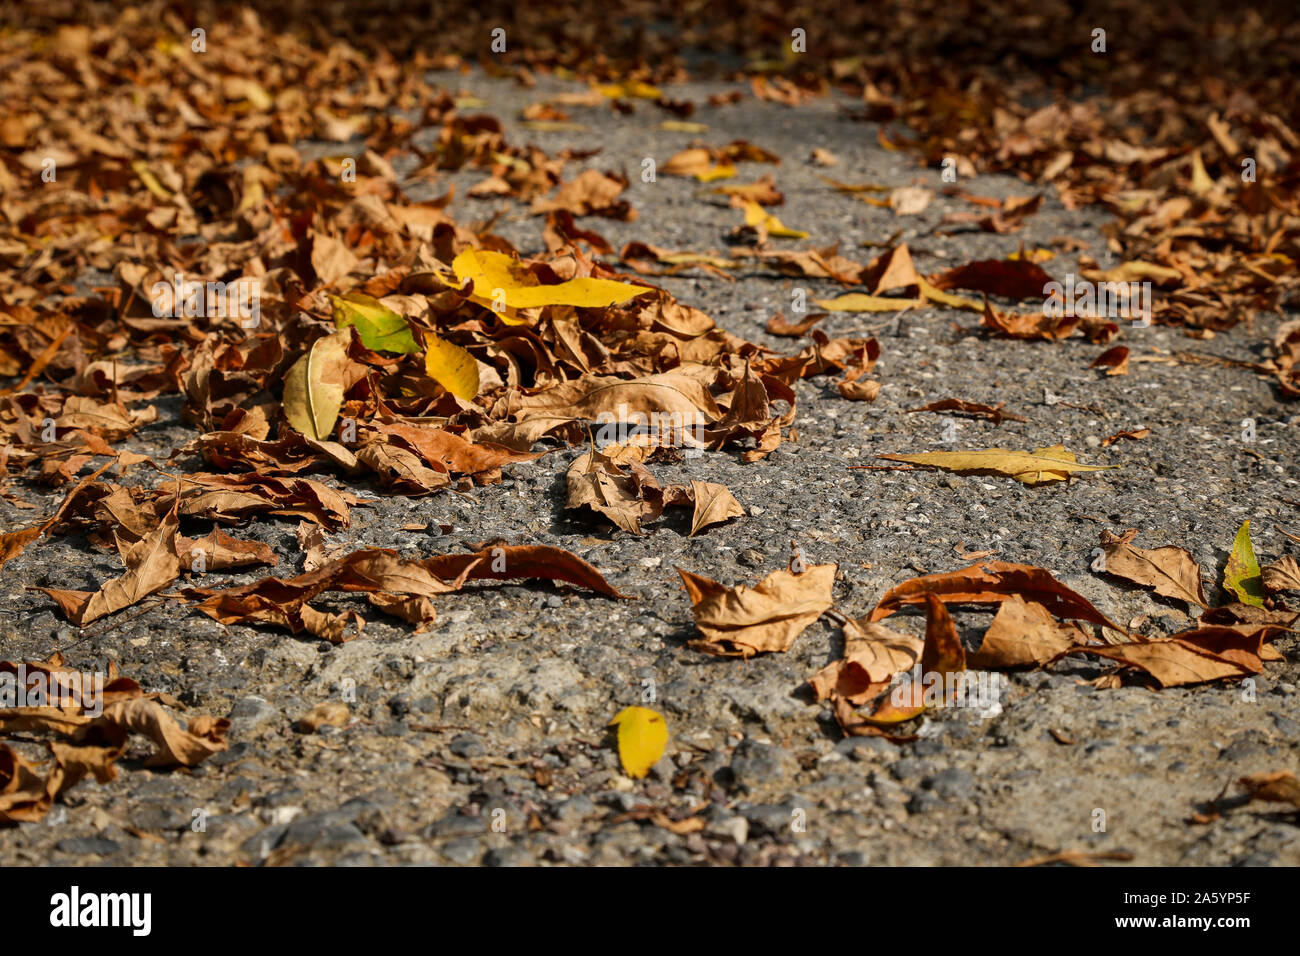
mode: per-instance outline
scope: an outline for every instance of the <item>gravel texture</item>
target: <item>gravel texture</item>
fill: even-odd
[[[915,744],[845,739],[803,682],[842,651],[839,628],[820,620],[787,652],[746,661],[711,658],[685,646],[696,633],[676,566],[730,583],[752,583],[788,562],[795,541],[810,562],[837,562],[836,606],[851,617],[866,614],[889,586],[919,573],[957,569],[970,550],[1047,568],[1113,618],[1156,636],[1189,626],[1181,607],[1089,569],[1100,530],[1140,529],[1139,546],[1184,545],[1217,582],[1236,528],[1249,517],[1261,562],[1300,549],[1273,528],[1300,531],[1300,406],[1280,402],[1267,380],[1239,367],[1168,360],[1177,351],[1259,362],[1276,317],[1199,342],[1170,327],[1124,329],[1133,371],[1116,377],[1087,366],[1104,349],[1078,338],[1051,345],[988,338],[973,313],[926,307],[898,316],[832,314],[821,326],[832,336],[873,331],[883,348],[874,403],[844,401],[827,378],[798,383],[798,439],[755,465],[727,452],[651,468],[661,483],[698,479],[728,484],[748,515],[693,537],[671,516],[638,539],[563,507],[565,471],[577,448],[507,468],[502,484],[413,500],[354,488],[372,500],[329,545],[393,547],[414,558],[489,540],[560,545],[580,555],[636,600],[619,602],[547,584],[474,587],[438,600],[439,621],[424,634],[374,613],[360,639],[337,647],[267,629],[223,627],[175,602],[149,602],[81,631],[68,626],[36,585],[94,590],[120,566],[74,537],[41,541],[7,566],[0,581],[0,646],[6,659],[41,659],[58,650],[74,665],[101,670],[110,660],[150,690],[168,690],[197,711],[232,717],[231,749],[191,771],[152,772],[124,759],[119,780],[74,788],[43,822],[0,832],[0,866],[40,863],[191,864],[1006,864],[1062,850],[1131,851],[1135,864],[1300,864],[1300,827],[1268,805],[1232,806],[1207,826],[1186,819],[1245,773],[1296,769],[1300,727],[1296,641],[1287,636],[1251,694],[1235,683],[1156,692],[1137,686],[1100,691],[1085,683],[1106,669],[1090,660],[1012,676],[1000,715],[941,709],[922,719]],[[973,207],[941,196],[921,215],[902,217],[833,192],[816,177],[939,188],[939,172],[878,144],[875,125],[854,121],[834,98],[793,109],[753,100],[715,109],[702,103],[726,84],[687,84],[670,95],[699,102],[704,135],[655,130],[667,115],[647,103],[625,117],[603,108],[572,111],[590,132],[534,132],[517,126],[517,111],[559,85],[527,90],[482,76],[437,74],[430,79],[482,98],[518,141],[601,150],[580,166],[627,171],[636,222],[583,221],[616,245],[636,239],[679,250],[721,249],[740,216],[684,178],[640,179],[643,158],[661,163],[696,137],[714,145],[743,137],[782,156],[780,166],[741,165],[740,182],[771,171],[787,199],[775,212],[810,241],[772,240],[777,249],[831,244],[862,261],[900,230],[924,273],[1073,236],[1109,267],[1100,211],[1066,211],[1051,194],[1018,234],[939,234],[943,214]],[[885,453],[999,446],[1028,449],[1063,442],[1088,463],[1121,465],[1052,488],[924,471],[849,470]],[[736,334],[789,353],[801,343],[766,336],[763,324],[802,286],[814,297],[839,295],[839,286],[749,272],[733,283],[710,277],[656,280]],[[672,733],[666,755],[643,781],[623,776],[606,724],[617,711],[652,694]],[[541,221],[513,202],[464,198],[480,173],[451,174],[458,220],[504,215],[494,228],[527,252],[541,250]],[[1003,403],[1026,423],[956,420],[956,442],[944,444],[943,416],[905,410],[946,397]],[[164,458],[191,436],[174,400],[162,400],[159,420],[126,447]],[[261,521],[243,530],[280,554],[279,575],[302,569],[292,521]],[[704,830],[679,836],[633,812],[648,805],[676,816],[703,805]],[[295,723],[318,703],[345,700],[350,722],[304,734]],[[984,196],[1026,195],[1034,187],[1006,177],[976,177],[960,185]],[[841,165],[825,170],[806,161],[815,145],[837,154]],[[1100,447],[1107,436],[1142,425],[1151,436]],[[13,525],[32,515],[0,501],[0,522]],[[253,581],[257,574],[208,575],[204,583]],[[1075,267],[1066,253],[1046,266],[1058,277]],[[967,639],[988,618],[957,616]],[[1243,419],[1255,420],[1255,441],[1243,441]],[[330,610],[363,606],[337,594]],[[62,493],[28,499],[52,509]],[[421,522],[433,533],[397,530]]]

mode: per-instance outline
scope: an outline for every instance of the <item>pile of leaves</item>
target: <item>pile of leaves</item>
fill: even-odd
[[[726,486],[700,481],[662,486],[650,469],[696,449],[758,462],[795,435],[797,381],[832,374],[841,397],[871,401],[880,346],[872,337],[830,338],[809,318],[773,317],[767,331],[806,342],[786,355],[737,337],[650,280],[689,269],[724,280],[740,267],[839,283],[845,294],[815,302],[826,311],[894,312],[930,302],[972,312],[990,335],[1054,342],[1076,334],[1107,345],[1121,333],[1113,320],[1004,311],[987,297],[1028,302],[1042,296],[1052,252],[1037,249],[922,276],[905,244],[888,242],[866,263],[831,245],[783,246],[806,239],[773,174],[731,185],[740,163],[777,167],[782,158],[748,141],[692,145],[664,163],[663,174],[689,177],[736,208],[731,252],[671,250],[636,241],[617,251],[581,218],[636,219],[623,172],[572,168],[596,151],[546,151],[509,142],[498,119],[424,80],[428,69],[478,65],[530,85],[540,71],[587,81],[590,89],[529,107],[527,123],[568,123],[570,108],[659,109],[683,130],[694,104],[671,100],[660,84],[686,78],[682,49],[742,49],[750,94],[796,108],[836,88],[856,98],[851,117],[881,123],[881,143],[969,175],[1009,171],[1034,184],[1033,194],[997,200],[950,188],[973,207],[944,226],[1010,234],[1039,209],[1048,187],[1070,208],[1100,203],[1119,217],[1107,240],[1122,264],[1106,271],[1085,257],[1083,279],[1156,284],[1155,318],[1203,337],[1287,305],[1296,290],[1300,234],[1296,27],[1234,10],[1169,22],[1137,2],[1096,3],[1083,19],[1059,3],[831,5],[796,23],[783,5],[637,4],[643,23],[659,16],[678,30],[627,30],[628,11],[575,0],[550,6],[478,4],[433,22],[424,4],[361,2],[300,23],[298,4],[137,6],[12,3],[0,16],[0,234],[0,493],[17,508],[32,507],[11,485],[64,489],[56,511],[0,533],[0,567],[44,536],[80,535],[124,568],[93,591],[42,588],[66,620],[83,627],[162,593],[221,623],[266,625],[338,642],[360,634],[365,619],[312,605],[325,592],[363,593],[371,608],[423,629],[435,619],[436,598],[477,581],[547,579],[621,599],[597,569],[562,549],[487,541],[467,552],[409,559],[382,548],[338,554],[323,537],[349,525],[359,486],[415,497],[500,482],[503,468],[572,444],[589,446],[568,468],[566,505],[636,535],[671,508],[689,508],[691,535],[746,513]],[[969,666],[947,605],[996,609],[970,665],[998,669],[1043,665],[1078,654],[1114,661],[1107,685],[1139,672],[1162,687],[1258,674],[1294,614],[1273,601],[1297,582],[1294,559],[1253,571],[1248,532],[1224,585],[1239,601],[1209,610],[1188,556],[1134,548],[1128,535],[1103,539],[1108,572],[1208,610],[1191,630],[1154,641],[1134,635],[1043,570],[995,561],[899,584],[862,620],[842,617],[845,655],[810,681],[848,734],[887,734],[928,706],[884,695],[913,666],[947,675]],[[191,764],[220,748],[224,727],[203,717],[181,732],[136,685],[114,678],[114,701],[101,717],[0,712],[0,732],[34,728],[69,738],[49,743],[56,769],[44,775],[0,744],[0,814],[31,820],[87,772],[108,780],[130,729],[155,737],[160,762]],[[782,651],[832,606],[833,564],[778,571],[754,587],[731,588],[683,570],[704,652],[731,657]],[[1000,474],[1037,486],[1100,468],[1052,447],[884,456],[907,465]],[[466,168],[482,172],[470,196],[512,198],[536,218],[545,252],[524,255],[485,223],[454,220],[439,176]],[[206,572],[278,566],[283,556],[225,531],[258,516],[297,521],[304,570],[227,588],[198,581]],[[1255,370],[1273,377],[1282,396],[1300,396],[1300,325],[1277,330]],[[159,421],[158,400],[178,401],[191,436],[164,462],[136,450],[139,431]],[[906,216],[926,208],[927,190],[825,180],[829,187]],[[636,742],[638,775],[662,752],[667,729],[635,711],[616,721]],[[926,609],[924,639],[890,629],[882,621],[908,605]],[[1005,420],[1001,409],[952,399],[926,407]],[[660,422],[598,442],[592,422]],[[1104,54],[1060,23],[1110,28]],[[1225,67],[1186,74],[1200,43]],[[1129,353],[1119,346],[1098,361],[1120,375]],[[510,38],[500,56],[484,53],[498,27]]]

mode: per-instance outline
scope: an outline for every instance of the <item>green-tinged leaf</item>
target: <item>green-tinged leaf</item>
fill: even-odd
[[[360,293],[354,292],[344,296],[330,296],[334,320],[338,328],[355,327],[364,347],[371,350],[405,354],[420,352],[420,346],[416,341],[405,318],[389,309],[376,299]]]
[[[1238,531],[1224,572],[1223,587],[1237,597],[1240,602],[1257,607],[1264,607],[1264,594],[1261,569],[1254,553],[1249,531],[1250,521],[1246,520]]]

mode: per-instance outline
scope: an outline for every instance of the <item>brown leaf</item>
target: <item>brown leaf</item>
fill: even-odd
[[[690,497],[694,504],[692,519],[691,537],[709,525],[725,522],[734,517],[744,517],[745,511],[728,488],[722,484],[692,480],[690,484]]]
[[[576,555],[558,547],[522,545],[499,545],[487,547],[476,553],[438,556],[423,560],[420,565],[442,579],[453,582],[457,587],[469,580],[545,579],[563,581],[615,598],[628,597],[607,582],[596,569]]]
[[[1106,572],[1143,586],[1154,589],[1156,593],[1205,608],[1209,607],[1203,592],[1200,567],[1187,550],[1172,545],[1150,550],[1135,548],[1130,543],[1138,533],[1132,529],[1119,537],[1104,529],[1101,536]]]
[[[1047,293],[1043,286],[1053,281],[1052,277],[1037,264],[1025,258],[1010,260],[981,260],[972,262],[932,277],[931,284],[940,289],[964,289],[1017,300],[1042,299]]]
[[[1275,629],[1267,627],[1241,628],[1206,626],[1185,631],[1166,639],[1146,642],[1072,648],[1067,654],[1087,653],[1107,658],[1148,673],[1162,688],[1207,682],[1226,678],[1236,678],[1262,672],[1263,639]]]
[[[1300,565],[1295,558],[1289,555],[1285,555],[1277,561],[1261,569],[1264,586],[1269,591],[1273,593],[1284,591],[1300,591]]]
[[[1015,668],[1046,663],[1073,646],[1087,642],[1089,636],[1077,625],[1058,622],[1042,604],[1024,600],[1019,594],[1013,594],[999,606],[993,621],[985,633],[981,646],[969,663],[972,667],[982,669]]]
[[[1253,774],[1241,777],[1238,782],[1248,792],[1251,799],[1285,803],[1300,808],[1300,781],[1290,772],[1280,771]]]
[[[832,605],[831,590],[837,568],[834,564],[812,565],[802,575],[786,570],[775,571],[754,587],[740,586],[729,588],[713,580],[678,569],[691,602],[695,622],[703,637],[691,642],[691,646],[714,655],[748,657],[760,652],[781,652],[787,650],[801,633]]]
[[[104,616],[121,610],[160,590],[178,578],[180,573],[180,560],[177,551],[178,520],[174,506],[157,528],[140,543],[134,552],[134,559],[125,575],[106,582],[97,593],[45,588],[39,588],[58,603],[66,618],[81,628]]]
[[[991,561],[976,563],[958,571],[933,574],[914,578],[893,587],[884,595],[870,616],[870,620],[878,621],[893,614],[903,606],[923,603],[931,593],[945,603],[1000,604],[1013,595],[1041,604],[1057,618],[1082,619],[1126,634],[1125,629],[1114,623],[1094,607],[1087,599],[1068,588],[1043,568],[1002,562]]]
[[[908,409],[909,413],[924,411],[940,412],[945,411],[988,419],[998,426],[1004,421],[1026,422],[1027,418],[1002,411],[1003,402],[994,406],[957,399],[944,399],[916,408]]]
[[[823,700],[836,696],[846,699],[851,705],[859,706],[882,692],[895,674],[911,670],[919,661],[924,645],[923,639],[891,630],[884,624],[846,619],[843,626],[845,644],[843,658],[822,669],[809,680],[817,699]]]

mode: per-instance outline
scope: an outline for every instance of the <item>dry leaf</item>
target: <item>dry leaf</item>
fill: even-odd
[[[1126,531],[1121,537],[1103,529],[1101,536],[1105,572],[1154,590],[1159,594],[1205,608],[1209,606],[1203,592],[1200,567],[1186,549],[1171,545],[1149,550],[1135,548],[1130,543],[1136,536],[1136,530]]]
[[[1120,467],[1078,464],[1073,453],[1065,449],[1062,444],[1026,452],[997,448],[977,451],[933,452],[907,455],[901,454],[885,454],[876,457],[888,460],[904,462],[956,472],[969,472],[1002,475],[1031,486],[1067,480],[1072,473],[1105,470]]]
[[[754,587],[740,586],[729,588],[714,581],[677,568],[691,601],[695,622],[703,637],[691,642],[691,646],[714,655],[748,657],[757,653],[786,651],[804,630],[832,605],[831,590],[837,568],[834,564],[812,565],[802,575],[786,570],[775,571]]]

